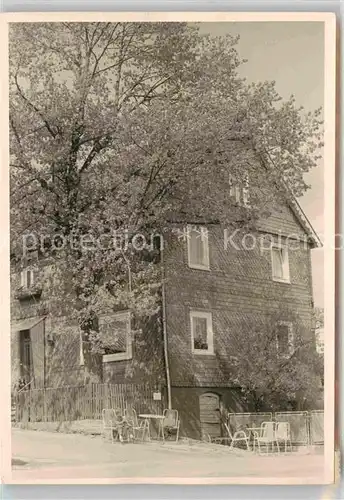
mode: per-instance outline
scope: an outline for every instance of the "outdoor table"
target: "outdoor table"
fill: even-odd
[[[139,414],[139,418],[140,418],[144,419],[148,421],[148,425],[150,428],[150,420],[156,420],[158,423],[158,439],[161,433],[162,440],[164,441],[163,421],[165,417],[163,415],[159,414]]]

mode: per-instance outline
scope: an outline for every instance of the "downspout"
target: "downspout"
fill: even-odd
[[[165,288],[165,271],[164,264],[163,245],[162,241],[160,256],[161,254],[161,261],[162,283],[162,309],[163,331],[163,335],[164,355],[166,378],[167,389],[168,409],[172,409],[171,392],[171,385],[169,364],[168,351],[168,344],[166,322],[166,311]]]

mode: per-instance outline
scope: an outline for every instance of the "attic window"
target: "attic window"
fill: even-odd
[[[21,271],[20,280],[20,284],[22,288],[28,289],[32,288],[35,284],[35,274],[33,270],[29,268],[27,268]]]
[[[248,207],[249,205],[249,180],[248,175],[245,175],[243,182],[237,181],[231,174],[229,177],[229,192],[230,198],[231,196],[237,205]]]

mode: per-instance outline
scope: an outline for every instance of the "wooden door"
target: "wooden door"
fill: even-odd
[[[31,339],[32,365],[33,388],[40,388],[44,387],[45,371],[45,342],[44,337],[45,333],[44,330],[45,324],[44,319],[32,327],[30,331]]]
[[[22,330],[20,333],[20,356],[21,376],[24,380],[28,385],[32,378],[32,354],[31,343],[30,330]]]
[[[219,437],[221,436],[220,409],[220,398],[218,394],[212,393],[209,392],[201,395],[199,399],[200,409],[200,415],[201,431],[202,439],[207,439],[208,435],[212,438]]]

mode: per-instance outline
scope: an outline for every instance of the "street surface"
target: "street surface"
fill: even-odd
[[[94,478],[149,478],[153,477],[166,478],[195,478],[238,477],[248,476],[252,478],[277,477],[284,478],[311,478],[318,483],[322,481],[324,462],[323,454],[310,454],[294,453],[288,456],[257,456],[250,452],[239,450],[231,450],[223,446],[200,443],[190,443],[181,441],[177,443],[162,443],[158,442],[127,444],[104,442],[100,436],[95,437],[76,434],[69,434],[13,429],[12,433],[13,481],[28,481]]]

